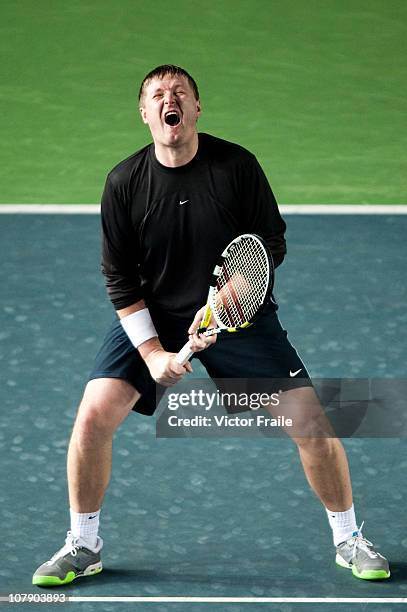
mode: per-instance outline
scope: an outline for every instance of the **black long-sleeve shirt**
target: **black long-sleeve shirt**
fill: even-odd
[[[154,145],[150,144],[116,166],[108,175],[102,199],[102,226],[103,240],[102,269],[111,301],[117,310],[128,306],[142,299],[156,312],[162,311],[170,315],[192,318],[206,300],[210,277],[218,256],[231,240],[242,233],[255,233],[263,237],[269,247],[277,265],[281,262],[286,251],[284,235],[286,227],[269,184],[256,158],[244,148],[201,132],[196,156],[186,165],[173,168],[162,166],[155,157]]]

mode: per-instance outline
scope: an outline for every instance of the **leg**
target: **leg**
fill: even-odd
[[[352,490],[347,459],[343,446],[332,430],[315,393],[311,387],[296,388],[280,394],[280,403],[278,407],[270,408],[270,412],[291,418],[293,423],[292,429],[286,426],[285,430],[297,445],[306,477],[311,487],[325,507],[333,511],[341,512],[349,509],[352,504]]]
[[[67,465],[70,507],[76,512],[81,513],[96,511],[101,507],[104,495],[109,482],[111,470],[112,442],[114,432],[128,415],[140,395],[129,383],[119,379],[102,378],[89,381],[87,386],[76,418],[69,446]]]
[[[340,441],[332,430],[316,395],[311,387],[304,386],[280,393],[280,405],[276,407],[268,406],[273,417],[282,416],[293,419],[293,427],[285,426],[285,431],[296,443],[308,482],[326,509],[337,550],[337,563],[351,569],[356,577],[368,579],[386,578],[390,575],[388,563],[362,535],[357,526],[352,501],[352,492],[347,458]],[[307,370],[290,342],[275,313],[270,313],[260,318],[256,325],[241,334],[232,334],[217,342],[209,351],[200,353],[199,358],[212,378],[241,378],[290,380],[293,373],[300,373],[307,385]],[[302,384],[297,375],[294,384]]]
[[[343,512],[349,509],[352,504],[352,490],[347,458],[343,447],[339,439],[332,438],[310,439],[303,438],[295,440],[306,477],[311,487],[325,507],[332,511]]]
[[[334,542],[336,546],[336,563],[341,566],[350,569],[356,577],[369,580],[385,579],[390,576],[388,560],[375,550],[373,544],[364,538],[357,527],[353,508],[351,483],[347,459],[344,449],[339,439],[334,437],[334,433],[312,388],[298,388],[280,394],[280,403],[277,408],[269,409],[273,414],[284,415],[292,419],[293,428],[285,427],[286,431],[297,444],[304,471],[309,484],[327,510],[330,524],[333,530]]]
[[[103,541],[98,535],[99,511],[110,477],[113,434],[127,416],[134,404],[141,399],[141,410],[149,414],[150,402],[152,408],[155,401],[155,386],[143,361],[132,345],[122,327],[119,318],[112,324],[96,357],[91,376],[92,380],[88,384],[78,411],[69,446],[67,464],[69,496],[71,511],[71,529],[68,531],[64,546],[34,572],[32,583],[41,586],[57,586],[70,583],[78,577],[96,574],[102,571],[101,552]],[[99,376],[106,371],[112,378]]]
[[[89,518],[97,520],[94,524],[96,548],[86,540],[69,531],[64,545],[51,559],[40,566],[33,575],[33,584],[41,586],[58,586],[69,583],[81,576],[90,576],[103,571],[100,553],[103,542],[97,535],[98,518],[85,515],[99,511],[109,481],[111,468],[112,441],[114,432],[140,397],[139,393],[128,383],[119,379],[104,378],[90,381],[87,386],[76,417],[68,452],[68,480],[70,504],[73,511],[82,515],[81,520],[85,517],[85,526]]]

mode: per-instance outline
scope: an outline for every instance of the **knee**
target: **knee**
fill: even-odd
[[[323,437],[319,438],[305,437],[303,438],[296,438],[295,441],[297,445],[300,452],[305,452],[311,454],[320,458],[328,458],[332,456],[335,452],[335,439]]]
[[[73,430],[73,435],[81,445],[90,446],[112,438],[116,428],[111,422],[108,415],[108,407],[101,402],[96,400],[88,399],[84,398],[79,407]]]
[[[80,440],[83,444],[91,444],[110,440],[115,431],[128,415],[140,395],[129,383],[121,380],[108,378],[92,380],[87,384],[82,401],[79,408],[74,427],[73,436]]]

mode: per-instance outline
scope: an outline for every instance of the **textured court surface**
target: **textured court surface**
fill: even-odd
[[[393,579],[379,585],[358,581],[334,564],[329,530],[324,513],[307,488],[294,447],[286,440],[156,440],[153,420],[132,414],[116,436],[113,477],[103,512],[101,535],[106,539],[103,574],[66,588],[64,593],[81,595],[300,596],[398,597],[407,596],[407,542],[405,531],[407,440],[347,440],[359,521],[365,520],[365,532],[392,561]],[[1,310],[0,351],[2,375],[0,437],[0,515],[3,525],[0,592],[30,591],[31,571],[61,545],[68,520],[65,484],[65,458],[67,439],[86,375],[112,312],[98,270],[100,225],[96,216],[1,216]],[[407,217],[288,217],[290,255],[278,274],[277,293],[281,305],[280,317],[314,376],[403,376],[406,358],[405,262]],[[71,604],[68,609],[95,610],[225,610],[233,612],[265,610],[349,610],[347,606],[262,605],[170,604],[80,604]],[[372,610],[401,609],[375,605]]]

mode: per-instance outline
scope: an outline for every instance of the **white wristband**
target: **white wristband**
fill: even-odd
[[[121,319],[121,324],[133,345],[137,348],[146,341],[154,337],[158,336],[149,312],[147,308],[143,309],[126,316]]]

